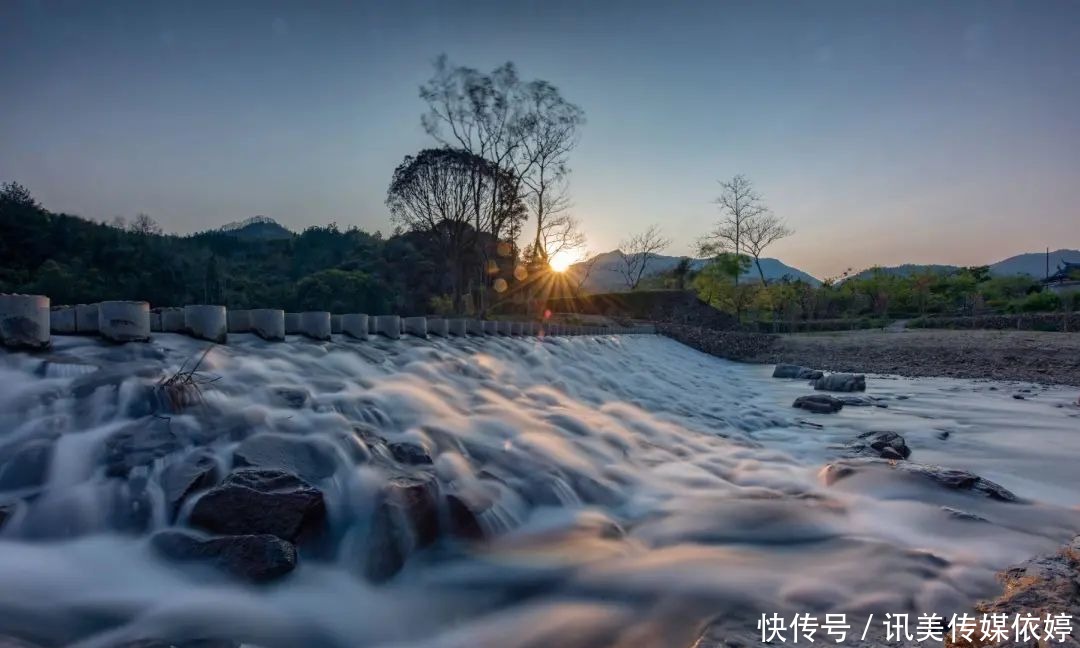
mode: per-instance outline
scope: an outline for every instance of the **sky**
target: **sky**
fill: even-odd
[[[257,215],[267,215],[293,229],[327,223],[390,231],[384,199],[392,171],[404,156],[434,143],[419,124],[425,108],[417,93],[438,54],[483,70],[513,60],[523,77],[548,79],[585,111],[587,122],[570,161],[573,208],[594,252],[613,250],[626,235],[657,223],[672,241],[668,254],[691,254],[696,240],[717,220],[718,180],[744,173],[795,233],[767,253],[821,278],[878,264],[922,263],[979,264],[1042,249],[1080,246],[1080,2],[931,0],[621,2],[537,1],[228,2],[0,0],[0,181],[22,182],[47,208],[101,220],[147,212],[169,231],[188,233]]]

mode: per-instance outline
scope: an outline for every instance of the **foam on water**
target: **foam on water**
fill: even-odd
[[[659,337],[531,338],[265,343],[250,335],[235,335],[207,356],[201,369],[220,378],[204,388],[204,403],[162,422],[147,404],[147,387],[206,348],[196,341],[166,333],[149,345],[107,346],[91,339],[55,337],[52,356],[0,355],[0,446],[32,439],[56,439],[44,485],[0,492],[0,503],[18,502],[0,536],[0,633],[26,637],[45,645],[109,646],[138,637],[221,637],[270,646],[689,646],[711,618],[751,629],[761,612],[954,612],[995,591],[994,572],[1058,545],[1080,528],[1077,500],[1080,416],[1072,391],[973,381],[871,377],[866,395],[885,407],[850,407],[828,417],[790,408],[793,398],[811,392],[804,381],[773,380],[768,367],[731,364]],[[270,586],[252,587],[197,567],[167,563],[148,548],[148,533],[168,524],[157,464],[136,470],[127,481],[105,476],[102,445],[117,430],[165,424],[192,444],[210,447],[227,466],[239,441],[257,431],[317,438],[332,449],[336,470],[314,481],[326,496],[331,530],[326,546],[303,552],[298,570]],[[386,584],[374,585],[361,575],[375,495],[387,476],[371,462],[357,434],[367,431],[390,441],[410,441],[430,451],[439,483],[495,502],[479,519],[490,539],[473,545],[444,541],[409,558],[402,572]],[[887,466],[874,466],[827,486],[819,473],[857,433],[889,429],[905,435],[914,461],[967,469],[1013,490],[1025,503],[1006,503],[944,488]],[[125,525],[139,496],[152,507],[137,532]],[[984,521],[957,518],[943,506],[980,516]],[[1018,389],[1032,389],[1024,401],[1011,398]]]

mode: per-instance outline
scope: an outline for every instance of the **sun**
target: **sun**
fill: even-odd
[[[579,260],[578,255],[571,251],[559,251],[552,255],[548,260],[550,268],[556,272],[564,272],[573,264]]]

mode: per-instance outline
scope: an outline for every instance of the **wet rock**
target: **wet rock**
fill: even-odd
[[[821,377],[814,382],[814,386],[815,390],[843,392],[866,391],[865,375],[857,374],[836,373]]]
[[[823,372],[796,365],[786,364],[777,364],[771,377],[778,378],[802,379],[815,380],[823,377]]]
[[[279,386],[270,389],[274,400],[284,406],[294,409],[301,409],[305,407],[310,399],[310,395],[308,391],[302,388],[286,386]]]
[[[894,460],[900,460],[907,459],[910,455],[910,450],[902,436],[894,432],[888,431],[881,432],[865,432],[858,435],[857,439],[851,442],[846,446],[850,454],[854,456],[871,456]]]
[[[111,505],[109,511],[108,519],[111,528],[121,532],[133,534],[142,534],[150,528],[153,520],[153,502],[147,490],[147,480],[145,475],[127,480],[109,480],[111,487],[110,493]]]
[[[947,513],[953,518],[958,520],[969,521],[987,522],[987,519],[979,515],[966,511],[947,506],[942,506],[941,509]]]
[[[394,459],[401,463],[409,465],[422,465],[431,464],[432,460],[426,449],[422,446],[416,443],[410,442],[398,442],[396,443],[390,443],[388,447]]]
[[[836,398],[826,395],[815,394],[799,397],[793,402],[793,407],[803,409],[815,413],[828,414],[840,411],[843,407],[843,402]]]
[[[167,508],[170,519],[174,519],[182,504],[191,493],[212,487],[220,478],[218,463],[210,450],[200,449],[187,455],[178,461],[166,466],[161,475],[161,486],[165,496]]]
[[[869,466],[884,466],[914,475],[950,489],[971,492],[1002,502],[1021,502],[1020,498],[1000,485],[967,471],[947,468],[940,466],[907,462],[891,462],[880,459],[850,459],[832,463],[825,467],[823,474],[826,484],[831,485],[842,479],[846,478]]]
[[[315,437],[292,436],[273,433],[261,433],[248,438],[239,445],[234,454],[234,465],[238,467],[252,467],[282,470],[296,475],[305,480],[316,481],[328,477],[334,473],[339,465],[336,450],[329,441]]]
[[[54,451],[55,437],[40,437],[14,442],[0,447],[0,491],[33,488],[43,485],[46,480]]]
[[[1013,394],[1012,398],[1015,399],[1020,400],[1024,400],[1026,399],[1025,395],[1021,394],[1017,393],[1019,394]]]
[[[2,531],[6,523],[15,513],[15,504],[0,504],[0,531]]]
[[[396,476],[389,479],[379,497],[372,522],[371,539],[364,571],[368,578],[376,582],[383,582],[397,573],[403,566],[409,554],[414,550],[431,545],[437,538],[439,530],[438,484],[433,475],[422,475]]]
[[[458,491],[447,495],[446,501],[450,534],[458,538],[471,541],[480,540],[487,536],[482,519],[495,503],[497,495],[497,491],[481,488],[471,488],[467,490]]]
[[[154,535],[151,541],[156,550],[171,559],[179,561],[204,561],[225,572],[239,578],[258,583],[271,581],[292,571],[296,567],[297,555],[295,547],[290,543],[274,535],[265,534],[253,535],[233,535],[222,537],[205,537],[184,531],[166,530]]]
[[[136,423],[113,434],[105,442],[104,459],[107,476],[127,476],[132,469],[149,465],[159,459],[179,450],[182,446],[181,438],[169,428],[168,421],[157,419],[147,419]]]
[[[325,504],[321,492],[296,476],[279,470],[255,469],[237,470],[229,475],[222,484],[211,489],[198,500],[192,510],[190,521],[193,526],[215,533],[230,535],[251,535],[270,534],[291,542],[315,533],[321,528],[326,516]]]

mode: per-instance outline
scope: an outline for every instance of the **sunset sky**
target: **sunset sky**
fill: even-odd
[[[330,222],[389,231],[384,198],[392,170],[404,156],[433,143],[419,125],[424,106],[416,93],[438,55],[485,70],[512,59],[526,78],[547,78],[584,109],[588,120],[571,161],[574,211],[584,224],[592,252],[612,250],[627,233],[659,222],[674,242],[668,253],[685,254],[716,218],[717,180],[740,172],[751,177],[771,208],[797,231],[769,253],[820,278],[875,264],[991,262],[1021,252],[1080,245],[1080,2],[1001,1],[639,2],[239,2],[65,2],[3,0],[0,11],[0,181],[21,181],[48,208],[102,220],[146,211],[170,231],[191,232],[262,213],[294,229]]]

